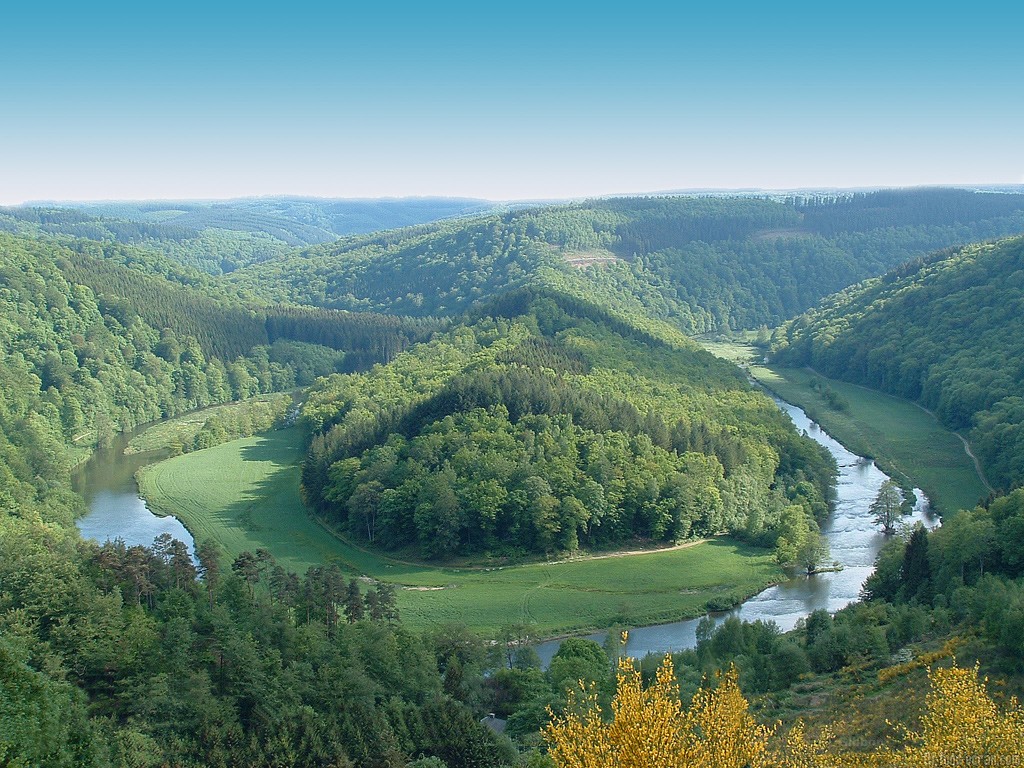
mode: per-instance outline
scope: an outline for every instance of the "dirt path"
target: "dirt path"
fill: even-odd
[[[681,550],[695,546],[710,540],[705,538],[693,540],[670,546],[645,549],[625,550],[596,554],[573,555],[557,560],[539,560],[513,564],[499,565],[456,565],[399,559],[356,544],[333,529],[321,517],[310,514],[311,519],[334,538],[346,546],[377,559],[384,565],[401,565],[426,569],[441,569],[457,571],[477,572],[492,571],[534,565],[553,565],[603,559],[636,556]],[[413,588],[414,589],[427,590],[443,589],[444,587]],[[353,563],[348,563],[349,567],[354,567]]]
[[[551,561],[551,564],[578,562],[603,559],[627,557],[675,551],[689,548],[704,543],[710,539],[702,538],[666,547],[649,549],[627,550],[591,555],[572,556],[556,561]]]
[[[994,493],[994,490],[987,480],[979,461],[972,450],[969,441],[957,432],[951,432],[958,437],[962,442],[965,452],[972,460],[978,476],[983,485],[989,493]],[[918,403],[914,402],[913,404],[928,414],[939,423],[936,414]]]

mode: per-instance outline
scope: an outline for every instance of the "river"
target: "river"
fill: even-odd
[[[181,522],[173,516],[156,516],[139,495],[135,474],[138,469],[166,457],[167,453],[153,452],[125,456],[124,451],[131,438],[146,428],[142,427],[134,432],[117,436],[108,447],[99,449],[72,474],[72,484],[75,491],[84,497],[89,512],[77,520],[76,524],[82,536],[100,542],[120,538],[129,546],[138,545],[150,546],[158,535],[167,533],[186,544],[195,557],[193,537]]]
[[[851,453],[809,419],[801,409],[776,398],[777,405],[789,415],[797,428],[832,452],[840,469],[834,510],[822,527],[830,548],[830,559],[841,563],[842,571],[797,577],[759,593],[731,611],[711,614],[717,624],[732,615],[748,621],[772,620],[784,631],[792,629],[799,619],[820,608],[833,612],[858,599],[861,586],[872,570],[874,560],[885,539],[872,520],[869,507],[887,476],[870,461]],[[158,454],[124,455],[123,450],[133,435],[123,435],[108,448],[97,451],[74,475],[74,487],[88,503],[89,512],[76,523],[84,537],[100,541],[119,537],[129,545],[151,545],[155,537],[165,532],[186,543],[194,551],[193,538],[177,518],[155,516],[139,496],[134,476],[138,469],[163,457]],[[698,619],[630,629],[626,652],[633,657],[677,651],[695,647]],[[918,504],[913,516],[904,519],[909,524],[920,521],[930,528],[938,524],[938,519],[930,515],[924,494],[917,490]],[[541,642],[536,648],[545,667],[557,650],[560,641]],[[603,643],[604,632],[588,636]]]
[[[710,614],[717,625],[732,615],[747,621],[774,621],[783,632],[793,629],[798,620],[819,609],[834,612],[857,600],[864,581],[872,571],[875,558],[885,539],[868,510],[887,476],[871,461],[853,454],[808,418],[801,408],[773,397],[778,406],[789,415],[797,429],[825,447],[835,458],[839,469],[834,510],[821,527],[830,547],[829,561],[839,561],[842,571],[796,577],[759,593],[732,610]],[[630,629],[625,653],[635,658],[651,654],[663,654],[695,647],[697,626],[704,617],[695,619]],[[914,514],[903,519],[909,526],[919,521],[931,529],[940,523],[930,512],[928,502],[922,491],[915,489],[918,501]],[[560,645],[559,640],[539,644],[535,647],[545,668]],[[603,644],[606,633],[596,633],[587,637]]]

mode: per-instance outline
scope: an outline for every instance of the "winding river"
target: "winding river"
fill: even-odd
[[[100,542],[120,538],[129,546],[137,545],[150,546],[158,535],[167,533],[186,544],[195,558],[193,536],[175,516],[155,516],[140,495],[134,476],[138,469],[167,457],[167,453],[153,452],[125,456],[124,450],[133,437],[150,425],[146,425],[133,432],[117,436],[108,447],[99,449],[84,463],[76,469],[72,476],[73,489],[85,499],[89,512],[75,522],[82,536]]]
[[[747,621],[774,621],[783,632],[794,628],[798,620],[819,609],[834,612],[857,600],[862,585],[872,571],[875,558],[885,540],[868,510],[887,476],[870,461],[852,453],[824,431],[798,407],[774,397],[777,405],[789,415],[797,429],[825,447],[835,457],[839,470],[834,511],[821,528],[829,543],[830,557],[842,565],[842,571],[796,577],[761,592],[730,611],[709,614],[717,625],[732,615]],[[695,619],[630,629],[625,653],[636,658],[651,654],[662,654],[696,647],[696,628],[704,617]],[[931,528],[939,524],[939,519],[931,514],[923,492],[915,488],[918,503],[913,515],[903,520],[911,525],[918,521]],[[560,645],[559,639],[539,644],[536,649],[545,668]],[[587,636],[598,642],[604,642],[605,632]]]
[[[797,577],[759,593],[731,611],[711,614],[717,624],[732,615],[750,621],[773,621],[784,631],[794,628],[799,619],[820,608],[833,612],[858,599],[859,592],[885,539],[872,521],[869,508],[886,476],[870,461],[851,453],[808,418],[802,409],[776,398],[777,405],[789,415],[797,428],[832,452],[839,467],[835,510],[822,527],[830,548],[830,558],[842,564],[842,571]],[[119,537],[129,545],[151,545],[155,537],[166,532],[194,548],[193,538],[177,518],[155,516],[139,496],[134,474],[139,468],[164,457],[159,454],[124,455],[123,451],[132,435],[124,435],[109,447],[96,452],[74,475],[75,489],[84,496],[90,511],[76,523],[84,537],[102,541]],[[630,629],[626,652],[633,657],[677,651],[694,647],[699,618],[685,621]],[[928,512],[928,504],[922,492],[916,491],[919,501],[913,517],[905,522],[920,521],[932,528],[940,522]],[[560,640],[540,643],[536,648],[545,667],[557,650]],[[588,636],[603,643],[604,633]]]

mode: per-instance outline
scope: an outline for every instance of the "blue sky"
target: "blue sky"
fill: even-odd
[[[699,9],[639,1],[614,7],[550,2],[507,3],[246,4],[174,3],[19,4],[5,9],[0,38],[0,204],[45,199],[207,198],[277,194],[355,197],[442,195],[496,199],[557,198],[695,188],[773,188],[1024,182],[1024,9],[986,2],[959,4],[718,2]]]

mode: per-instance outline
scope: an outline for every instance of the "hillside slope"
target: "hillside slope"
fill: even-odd
[[[494,206],[482,200],[438,198],[343,200],[279,197],[219,201],[174,201],[78,203],[0,208],[0,231],[41,237],[78,238],[145,246],[178,262],[211,274],[223,274],[245,265],[284,256],[295,248],[333,241],[342,236],[415,225],[448,218],[478,213]]]
[[[775,325],[810,307],[822,297],[936,249],[955,244],[1024,232],[1024,195],[982,194],[964,190],[920,189],[825,198],[691,197],[622,198],[541,207],[342,240],[235,271],[228,279],[245,295],[283,302],[411,315],[451,315],[460,313],[498,291],[522,285],[544,285],[609,305],[627,314],[649,314],[670,322],[686,333]]]
[[[1005,490],[1022,484],[1024,476],[1024,238],[1013,238],[990,244],[977,244],[932,256],[828,298],[821,306],[786,324],[775,336],[775,359],[785,365],[810,365],[826,374],[910,398],[935,411],[944,424],[956,430],[970,430],[969,437],[992,485]]]
[[[785,416],[731,366],[683,339],[675,344],[593,310],[585,317],[580,307],[543,296],[525,308],[460,327],[364,375],[330,377],[312,389],[302,414],[315,435],[303,472],[303,495],[329,520],[370,545],[392,549],[412,546],[420,557],[447,559],[457,555],[568,551],[582,547],[610,547],[634,539],[671,542],[728,531],[779,550],[780,562],[801,564],[817,543],[817,524],[825,515],[834,471],[831,461],[808,439],[797,436]]]

